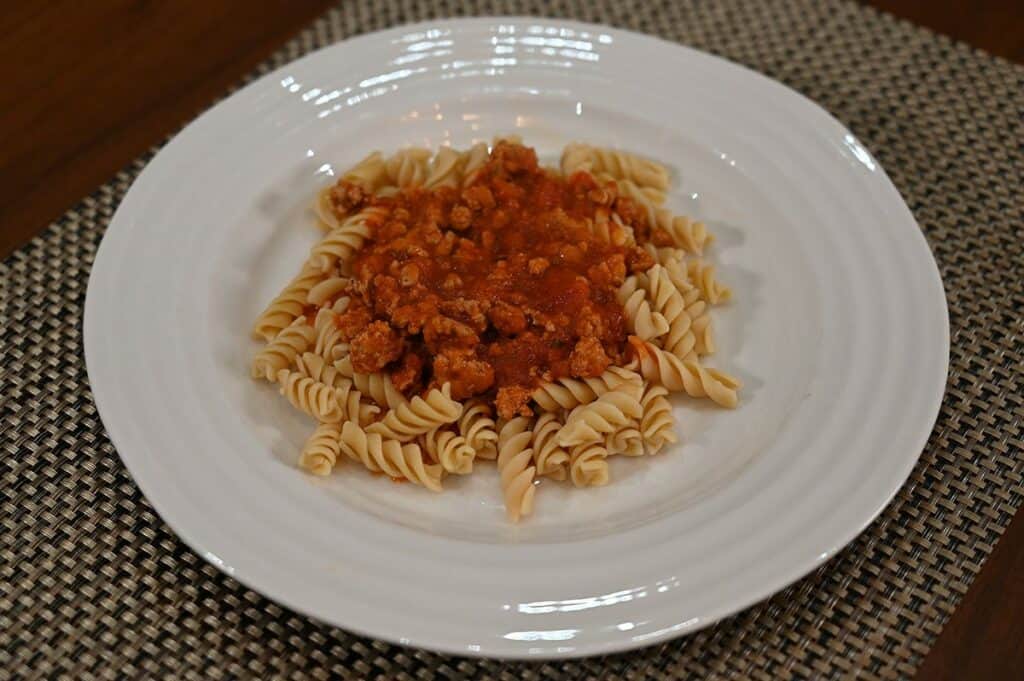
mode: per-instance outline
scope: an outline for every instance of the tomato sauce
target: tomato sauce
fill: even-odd
[[[525,412],[529,394],[541,381],[598,375],[611,363],[620,363],[626,349],[627,325],[615,294],[628,272],[647,267],[650,260],[634,246],[616,245],[597,237],[590,224],[614,210],[622,215],[640,215],[615,195],[614,184],[601,187],[588,173],[577,173],[567,178],[539,166],[533,149],[503,142],[495,146],[487,163],[463,190],[410,188],[390,197],[367,198],[368,204],[387,209],[371,226],[371,236],[353,261],[350,312],[362,324],[372,318],[373,333],[356,333],[352,339],[353,365],[359,371],[391,371],[399,389],[409,393],[449,382],[457,400],[480,394],[495,399],[502,417]],[[626,223],[622,228],[642,233],[646,225]]]

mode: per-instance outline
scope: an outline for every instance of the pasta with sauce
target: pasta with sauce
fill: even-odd
[[[317,426],[299,453],[298,467],[320,477],[330,475],[346,459],[372,472],[441,492],[446,476],[476,474],[493,463],[508,519],[515,523],[533,513],[538,487],[567,481],[576,487],[606,486],[612,479],[611,459],[658,453],[677,439],[670,392],[735,407],[741,382],[703,362],[716,349],[710,309],[732,298],[705,251],[714,241],[704,224],[666,208],[672,175],[663,164],[631,153],[584,143],[566,145],[558,170],[540,166],[535,152],[516,137],[498,137],[465,150],[406,148],[388,156],[374,151],[316,195],[314,209],[325,235],[310,251],[298,274],[256,319],[251,335],[265,344],[252,359],[252,377],[274,383],[290,404],[311,416]]]

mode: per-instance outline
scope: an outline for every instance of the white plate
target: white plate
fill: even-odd
[[[533,19],[483,19],[414,25],[346,41],[285,66],[220,103],[185,129],[148,165],[123,201],[104,239],[89,284],[84,325],[88,370],[100,413],[119,454],[154,507],[191,547],[226,573],[281,603],[330,623],[382,639],[469,655],[554,657],[603,653],[641,646],[701,628],[778,590],[827,560],[871,522],[907,477],[937,416],[948,360],[948,321],[939,274],[915,221],[877,162],[846,129],[810,101],[752,71],[678,45],[598,26]],[[718,238],[713,254],[737,298],[717,314],[721,349],[714,362],[744,378],[741,407],[731,412],[680,401],[676,411],[686,443],[656,458],[614,461],[612,485],[591,491],[542,484],[533,517],[516,527],[504,520],[496,476],[490,470],[454,481],[443,495],[382,480],[348,465],[324,482],[295,469],[296,452],[312,427],[270,387],[249,380],[250,322],[295,271],[317,234],[308,204],[316,189],[373,148],[388,151],[410,144],[462,146],[514,131],[551,159],[565,142],[580,139],[635,150],[668,162],[677,176],[671,205],[708,222]]]

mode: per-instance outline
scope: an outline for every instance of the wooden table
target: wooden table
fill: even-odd
[[[180,127],[331,4],[330,0],[243,0],[151,2],[117,0],[69,1],[8,0],[0,6],[0,145],[0,257],[6,256],[139,154]],[[1010,679],[1024,676],[1024,522],[1019,512],[920,669],[918,679]],[[1014,0],[967,3],[954,0],[873,0],[869,3],[1012,60],[1024,62],[1024,2]]]

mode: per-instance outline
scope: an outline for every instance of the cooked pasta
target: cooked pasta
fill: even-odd
[[[591,442],[573,446],[570,450],[570,477],[575,487],[583,487],[602,486],[608,484],[610,477],[609,467],[606,460],[610,453],[602,442]]]
[[[590,403],[606,392],[624,381],[641,382],[641,377],[637,373],[622,367],[611,367],[598,377],[581,379],[563,378],[555,382],[544,383],[532,393],[532,398],[543,411],[556,411],[560,409],[570,410],[582,404]]]
[[[443,470],[440,464],[432,464],[425,462],[421,449],[414,443],[401,443],[395,440],[385,438],[379,434],[368,432],[352,421],[348,421],[343,424],[339,440],[340,450],[353,460],[361,463],[372,472],[380,472],[394,479],[403,479],[423,486],[433,491],[441,492]]]
[[[268,306],[259,316],[252,329],[252,335],[254,339],[261,339],[268,342],[272,341],[280,331],[294,322],[303,312],[310,289],[323,278],[321,273],[314,267],[307,263],[302,270]]]
[[[669,174],[667,168],[660,164],[631,153],[589,145],[576,143],[567,145],[562,156],[562,169],[567,175],[580,170],[601,174],[607,174],[617,180],[628,180],[642,187],[650,187],[661,190],[667,190],[669,186]]]
[[[637,419],[643,414],[636,391],[625,389],[634,384],[626,382],[605,393],[589,404],[579,406],[572,410],[566,418],[565,424],[558,434],[556,441],[564,447],[602,440],[608,434],[614,432],[626,424],[632,419]]]
[[[669,328],[666,336],[660,343],[664,349],[680,358],[689,358],[697,342],[693,328],[693,321],[687,309],[685,301],[662,266],[655,264],[646,274],[644,280],[652,309],[663,316],[667,320]]]
[[[283,369],[277,373],[277,381],[280,385],[280,391],[294,407],[308,414],[318,421],[329,423],[336,423],[341,421],[345,416],[337,391],[332,387],[296,372]]]
[[[305,318],[295,320],[290,326],[283,330],[266,346],[254,358],[251,365],[251,373],[254,378],[262,378],[271,382],[276,381],[278,372],[295,363],[298,356],[311,346],[315,338],[315,330],[307,324]]]
[[[445,472],[462,475],[466,475],[472,472],[476,451],[469,445],[464,437],[452,431],[439,427],[427,432],[422,437],[423,449],[434,463],[440,463]]]
[[[322,241],[314,246],[311,252],[310,261],[324,273],[342,261],[347,261],[350,256],[361,248],[365,240],[370,234],[371,223],[380,216],[381,211],[371,208],[363,211],[346,219],[336,228],[329,231]]]
[[[474,399],[465,403],[462,416],[458,420],[459,433],[474,450],[477,458],[494,461],[497,457],[497,447],[498,435],[490,406],[482,400]]]
[[[457,188],[462,184],[462,173],[461,166],[464,160],[461,154],[449,147],[441,147],[430,163],[428,172],[423,184],[425,188],[430,189],[441,187]]]
[[[359,391],[373,399],[379,406],[394,409],[407,403],[406,398],[395,388],[390,376],[381,373],[365,374],[355,372],[349,355],[335,362],[335,366],[342,375],[351,378]]]
[[[334,362],[343,358],[348,354],[348,344],[345,340],[342,330],[338,328],[336,321],[339,313],[331,308],[324,307],[320,310],[314,322],[316,337],[313,352],[328,361]],[[340,302],[345,302],[343,298]]]
[[[622,304],[628,328],[634,335],[644,340],[651,340],[659,337],[669,332],[670,324],[662,312],[652,308],[651,303],[641,283],[641,275],[635,275],[627,278],[620,287],[618,293],[618,300]]]
[[[493,460],[507,518],[515,523],[533,513],[537,487],[568,482],[579,488],[608,485],[615,459],[659,453],[678,441],[670,392],[708,399],[723,407],[736,407],[740,381],[702,363],[716,348],[711,308],[733,297],[706,252],[714,240],[704,224],[668,209],[671,176],[665,165],[624,151],[580,143],[565,146],[558,171],[540,167],[535,152],[511,135],[464,150],[407,148],[388,156],[374,151],[316,195],[313,208],[324,233],[300,271],[260,315],[251,332],[263,345],[251,360],[252,377],[274,383],[290,405],[309,415],[316,427],[299,452],[298,467],[316,476],[330,475],[343,455],[371,472],[440,492],[447,475],[479,475]]]
[[[557,480],[564,480],[566,476],[566,470],[569,460],[569,454],[557,441],[557,436],[563,426],[561,420],[554,414],[549,411],[540,415],[536,420],[533,426],[533,437],[531,442],[537,474]]]
[[[507,516],[511,521],[516,522],[522,517],[532,513],[535,490],[533,483],[536,469],[532,464],[533,451],[528,447],[533,436],[529,429],[530,419],[523,417],[516,417],[506,422],[499,432],[497,467],[499,471]]]
[[[447,384],[440,389],[432,389],[425,398],[416,396],[410,401],[388,411],[380,421],[369,426],[368,432],[378,433],[385,437],[403,442],[411,440],[417,436],[443,425],[455,422],[462,413],[462,405],[450,397],[450,388]]]
[[[632,419],[624,425],[605,436],[604,445],[610,454],[621,454],[626,456],[635,457],[644,455],[644,439],[637,420]]]
[[[330,474],[337,462],[340,452],[340,438],[341,428],[338,423],[320,423],[305,444],[300,454],[299,466],[317,476],[326,476]]]
[[[671,391],[682,391],[693,397],[707,397],[719,405],[730,408],[735,407],[738,401],[736,390],[742,386],[739,380],[716,369],[704,367],[695,361],[683,360],[649,343],[635,343],[639,370],[646,380],[659,384]]]
[[[396,153],[386,161],[385,166],[389,183],[400,188],[423,185],[428,176],[428,163],[432,155],[429,149],[421,148],[407,148]]]
[[[660,385],[648,384],[641,399],[642,415],[640,422],[640,432],[650,454],[658,453],[666,443],[673,443],[677,441],[677,436],[674,430],[674,419],[672,415],[671,406],[666,397],[668,393],[667,389]]]

